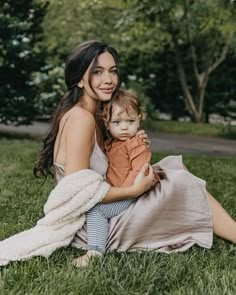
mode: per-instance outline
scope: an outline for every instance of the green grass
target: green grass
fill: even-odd
[[[151,252],[146,253],[109,254],[102,260],[96,260],[87,268],[82,270],[74,268],[70,263],[73,257],[84,252],[70,248],[57,250],[49,259],[39,257],[23,262],[16,262],[0,269],[0,295],[17,294],[53,294],[58,295],[63,294],[99,294],[103,295],[124,294],[130,295],[159,294],[220,294],[236,294],[236,246],[220,239],[215,237],[213,248],[208,250],[195,246],[186,252],[169,255]],[[53,180],[49,180],[40,193],[38,193],[43,179],[35,179],[32,174],[32,167],[40,147],[38,142],[30,140],[0,139],[0,146],[0,240],[34,225],[42,215],[42,209],[48,194],[53,186]],[[219,157],[185,155],[184,161],[187,166],[194,174],[207,180],[208,188],[231,214],[236,219],[236,159],[228,157]],[[167,154],[163,153],[154,153],[152,161],[155,162]]]
[[[203,136],[207,136],[220,137],[236,139],[236,126],[231,126],[231,128],[230,129],[222,124],[209,124],[201,123],[195,124],[197,123],[187,122],[169,121],[147,120],[144,124],[145,128],[146,128],[152,131],[171,133],[185,134]]]

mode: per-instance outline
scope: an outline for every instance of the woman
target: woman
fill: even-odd
[[[115,49],[101,42],[91,41],[83,44],[72,52],[66,64],[65,77],[68,91],[61,100],[54,115],[51,129],[45,139],[39,162],[35,169],[35,175],[45,175],[50,173],[50,167],[54,167],[57,180],[63,177],[51,192],[44,207],[45,216],[39,220],[33,228],[14,235],[0,242],[0,265],[5,265],[12,261],[28,259],[39,255],[47,257],[58,248],[69,245],[77,232],[82,226],[85,221],[85,213],[100,201],[108,202],[130,198],[135,198],[150,188],[154,182],[154,177],[152,168],[145,164],[135,179],[133,184],[125,188],[111,187],[106,183],[101,175],[105,175],[107,166],[106,158],[98,144],[103,145],[99,128],[96,128],[95,113],[100,102],[108,101],[119,86],[119,71],[117,61],[117,55]]]
[[[94,157],[96,149],[103,154],[99,149],[103,147],[103,140],[101,132],[96,123],[95,116],[97,110],[99,106],[99,102],[109,101],[118,88],[120,83],[117,55],[115,49],[102,42],[94,41],[90,41],[84,43],[72,52],[67,61],[65,71],[65,81],[67,85],[68,91],[61,100],[57,108],[53,117],[51,129],[46,137],[44,141],[44,147],[41,152],[41,156],[35,170],[35,175],[47,175],[50,171],[51,167],[54,166],[56,179],[59,180],[61,176],[69,175],[79,170],[91,168],[103,175],[105,174],[107,165],[101,169],[100,164]],[[153,172],[150,167],[147,177],[142,171],[133,186],[126,188],[111,187],[107,196],[103,199],[103,203],[139,196],[141,194],[151,187],[153,179]],[[141,131],[140,136],[145,138],[145,136]],[[145,164],[143,172],[148,168]]]
[[[130,205],[128,209],[111,219],[107,250],[127,251],[138,250],[156,250],[162,252],[183,251],[195,244],[208,248],[212,246],[212,230],[221,237],[233,242],[236,242],[236,223],[225,211],[220,205],[206,190],[204,181],[194,176],[185,169],[180,156],[171,156],[165,158],[153,166],[154,171],[162,172],[163,178],[159,183],[152,187],[155,180],[152,168],[145,165],[135,179],[134,184],[128,187],[110,187],[102,201],[103,203],[135,197],[143,195]],[[89,41],[76,48],[69,57],[65,69],[65,79],[68,91],[59,104],[52,121],[52,128],[45,140],[39,163],[35,169],[35,173],[45,175],[49,173],[52,166],[58,183],[57,187],[67,178],[79,172],[91,168],[101,175],[105,175],[107,167],[107,160],[103,152],[103,140],[100,130],[97,126],[95,116],[101,102],[109,101],[120,85],[116,51],[111,47],[99,41]],[[74,238],[72,245],[86,249],[86,227],[84,226]],[[46,208],[46,212],[50,211],[50,201]],[[51,202],[57,199],[52,197]],[[40,225],[45,224],[41,220]],[[77,259],[73,263],[77,265]],[[64,189],[62,184],[60,190]],[[10,247],[6,246],[6,251]]]
[[[196,243],[202,247],[210,248],[212,244],[212,228],[216,235],[233,242],[236,242],[236,223],[221,206],[205,189],[205,182],[189,173],[182,163],[181,157],[168,157],[153,166],[154,170],[165,172],[165,177],[153,189],[146,193],[118,216],[111,219],[110,229],[107,247],[108,250],[126,251],[130,250],[149,249],[167,252],[185,250]],[[46,172],[52,163],[52,156],[54,147],[54,156],[55,174],[58,179],[77,170],[90,167],[104,175],[107,167],[107,162],[102,151],[103,147],[103,138],[94,118],[99,102],[108,101],[119,86],[119,82],[117,58],[115,51],[103,43],[95,41],[91,41],[83,44],[71,54],[66,65],[65,78],[69,91],[62,101],[67,108],[61,104],[54,116],[53,127],[46,140],[45,146],[39,166],[41,172]],[[109,202],[139,195],[142,191],[150,189],[151,184],[152,172],[150,168],[148,177],[138,175],[139,188],[132,192],[132,187],[124,188],[117,188],[111,187],[108,193],[102,202]],[[86,249],[86,227],[78,232],[72,245]],[[69,103],[70,96],[73,102]],[[96,128],[96,136],[93,135]]]

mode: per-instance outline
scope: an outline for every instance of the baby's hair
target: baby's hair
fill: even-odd
[[[126,111],[128,115],[131,112],[136,112],[138,116],[139,114],[141,120],[144,119],[144,110],[139,101],[137,96],[135,92],[128,90],[120,88],[114,96],[108,103],[104,103],[103,106],[102,117],[108,122],[110,122],[112,115],[113,110],[113,106],[115,105],[119,106],[122,110],[122,111]]]

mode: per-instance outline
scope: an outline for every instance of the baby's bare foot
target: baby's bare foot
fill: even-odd
[[[89,262],[92,257],[98,256],[102,256],[102,253],[98,251],[94,250],[89,250],[85,255],[78,257],[74,259],[73,258],[72,264],[76,267],[84,267],[88,266]]]

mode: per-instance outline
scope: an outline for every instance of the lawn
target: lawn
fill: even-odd
[[[198,124],[191,122],[166,121],[151,120],[149,119],[145,121],[144,122],[145,129],[148,129],[152,131],[162,132],[167,133],[186,134],[200,136],[204,136],[221,137],[225,138],[236,139],[236,126],[225,126],[222,124],[214,124],[198,123]]]
[[[50,294],[98,294],[105,295],[122,294],[133,295],[156,294],[221,294],[236,294],[236,246],[218,238],[214,237],[214,244],[212,250],[205,250],[196,246],[184,253],[173,254],[169,255],[151,252],[145,253],[109,254],[102,260],[95,261],[87,268],[82,270],[74,268],[71,264],[72,257],[83,252],[72,248],[61,249],[55,252],[48,260],[40,257],[23,262],[12,263],[0,269],[0,294]],[[32,174],[32,166],[36,159],[39,148],[39,142],[31,140],[7,139],[0,139],[0,161],[1,165],[0,178],[0,240],[34,225],[42,215],[42,208],[48,194],[53,186],[53,180],[49,179],[41,190],[42,179],[35,179]],[[184,161],[188,168],[198,176],[207,180],[208,188],[231,214],[236,219],[236,158],[224,157],[201,156],[185,155]],[[152,158],[153,163],[167,154],[155,153]]]

